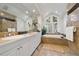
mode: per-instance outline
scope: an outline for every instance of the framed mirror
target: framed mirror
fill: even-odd
[[[0,32],[14,32],[18,29],[15,27],[17,26],[16,22],[15,18],[16,20],[16,16],[10,14],[1,10],[0,11]]]

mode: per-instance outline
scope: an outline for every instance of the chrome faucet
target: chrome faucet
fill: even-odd
[[[11,36],[11,33],[6,33],[8,34],[4,34],[4,38],[5,37]]]

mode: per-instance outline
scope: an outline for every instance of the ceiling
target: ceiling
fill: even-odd
[[[38,16],[39,16],[39,15],[43,17],[44,17],[49,14],[51,13],[55,13],[59,15],[64,15],[62,14],[66,12],[67,4],[68,3],[0,3],[0,9],[2,7],[3,9],[4,6],[8,6],[8,9],[12,9],[12,11],[16,13],[13,14],[17,15],[21,15],[26,14],[24,15],[35,16],[33,15]],[[32,11],[35,10],[35,12]],[[28,13],[25,12],[28,11]]]
[[[67,11],[68,11],[76,4],[74,3],[71,3],[67,4]]]
[[[71,13],[71,14],[78,15],[79,17],[79,6],[76,10]]]
[[[66,11],[66,5],[68,4],[62,3],[39,3],[41,4],[37,4],[38,9],[39,7],[40,13],[42,16],[45,16],[50,13],[55,13],[59,15],[60,15]]]

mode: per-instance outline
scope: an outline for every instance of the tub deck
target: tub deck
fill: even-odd
[[[47,35],[43,35],[42,38],[42,43],[53,44],[57,44],[64,45],[68,46],[68,40],[62,37],[62,35],[57,35],[45,34]]]

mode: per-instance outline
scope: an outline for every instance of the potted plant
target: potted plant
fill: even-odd
[[[46,34],[46,27],[43,27],[42,31],[42,35]]]

